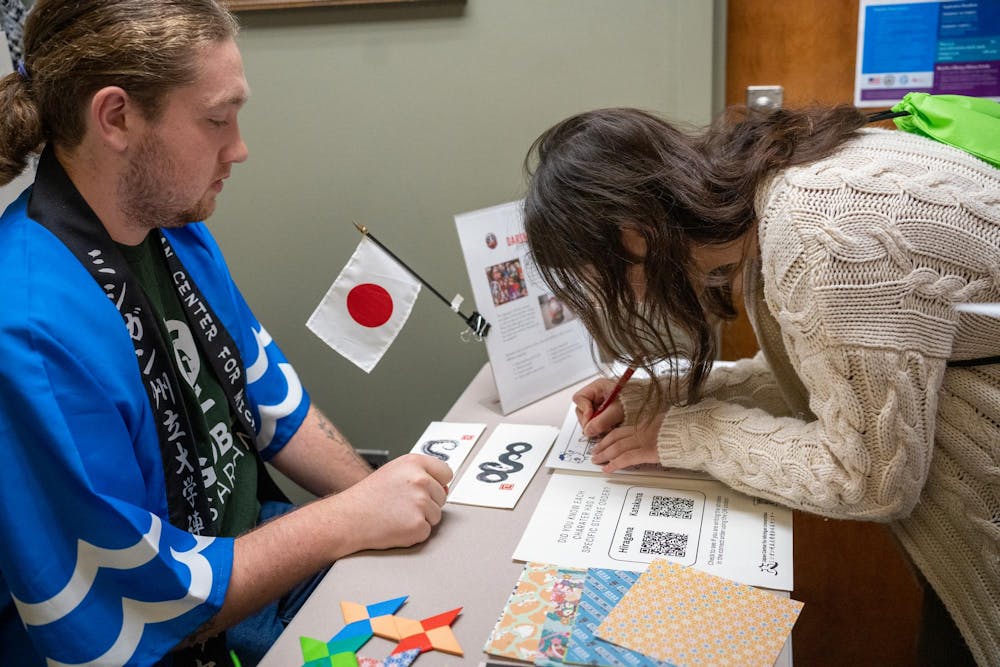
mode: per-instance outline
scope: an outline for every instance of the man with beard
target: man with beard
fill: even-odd
[[[0,218],[0,355],[0,616],[0,665],[80,664],[229,663],[228,650],[254,665],[326,566],[357,550],[408,546],[425,540],[440,518],[451,469],[433,457],[404,456],[373,472],[309,399],[294,371],[240,295],[203,220],[210,216],[231,169],[249,156],[238,127],[238,113],[248,97],[234,18],[214,0],[39,0],[29,14],[18,71],[0,81],[0,185],[19,175],[31,154],[40,151],[36,181]],[[270,481],[260,461],[267,461],[321,499],[293,511]]]

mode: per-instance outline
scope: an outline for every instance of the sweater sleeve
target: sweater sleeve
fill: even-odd
[[[775,416],[760,408],[748,408],[738,403],[711,398],[690,406],[674,408],[665,417],[657,442],[662,465],[705,471],[739,491],[830,517],[889,521],[907,515],[917,501],[927,473],[930,458],[936,388],[940,383],[944,362],[911,355],[858,349],[842,350],[810,360],[811,367],[802,377],[811,394],[810,406],[818,418],[814,421]],[[841,363],[867,375],[863,382],[835,372]]]
[[[929,471],[939,390],[955,337],[957,317],[952,304],[973,298],[983,287],[984,277],[940,237],[944,229],[960,226],[968,215],[956,196],[970,187],[939,171],[911,168],[903,175],[889,161],[857,159],[857,166],[833,162],[787,178],[775,187],[762,220],[761,255],[766,300],[779,325],[781,340],[792,368],[806,389],[813,420],[777,416],[759,407],[750,408],[724,393],[690,406],[674,408],[665,416],[658,442],[661,464],[705,471],[738,490],[826,516],[887,521],[908,515],[918,499]]]
[[[780,392],[779,386],[772,370],[760,351],[753,358],[743,359],[730,364],[720,364],[713,369],[706,383],[703,397],[736,403],[748,407],[758,407],[774,416],[786,416],[790,412]]]
[[[777,382],[772,371],[762,353],[758,352],[753,358],[742,359],[731,363],[717,364],[712,370],[707,380],[702,394],[704,398],[713,398],[734,403],[748,407],[758,407],[775,416],[785,416],[790,412],[782,396]],[[634,383],[626,388],[620,395],[625,412],[625,423],[634,424],[638,419],[645,395],[646,383]]]

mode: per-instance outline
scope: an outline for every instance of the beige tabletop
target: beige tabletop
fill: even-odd
[[[366,605],[408,595],[408,600],[396,614],[418,620],[460,607],[464,609],[451,627],[464,651],[464,658],[435,651],[420,656],[414,664],[418,667],[446,667],[454,665],[478,665],[489,657],[481,651],[525,565],[512,560],[512,553],[552,472],[542,466],[513,510],[507,510],[446,503],[443,518],[428,541],[411,548],[360,552],[337,562],[259,665],[263,667],[295,667],[303,664],[299,636],[327,641],[344,625],[339,603],[344,600]],[[457,480],[499,422],[510,423],[561,426],[573,392],[587,382],[578,383],[506,416],[502,415],[491,369],[487,363],[444,417],[447,422],[484,423],[488,426],[456,476]],[[382,659],[394,649],[396,643],[374,637],[359,651],[359,655]],[[791,666],[790,649],[787,644],[777,664]]]

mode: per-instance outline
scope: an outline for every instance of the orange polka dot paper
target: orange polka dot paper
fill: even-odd
[[[772,667],[803,606],[800,602],[663,560],[655,560],[597,628],[596,635],[603,639],[678,667],[710,666],[717,667]]]

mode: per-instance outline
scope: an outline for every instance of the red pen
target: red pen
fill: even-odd
[[[623,373],[610,393],[590,418],[591,421],[598,416],[615,401],[626,384],[636,370],[636,365],[632,365]]]

